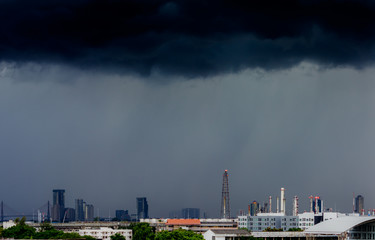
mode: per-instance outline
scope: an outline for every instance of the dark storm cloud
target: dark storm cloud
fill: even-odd
[[[373,63],[375,35],[375,4],[371,1],[341,1],[337,0],[307,1],[282,1],[276,0],[242,1],[225,0],[209,1],[165,1],[161,0],[149,1],[92,0],[37,1],[15,0],[11,1],[3,0],[0,4],[0,60],[20,62],[50,62],[61,63],[83,68],[97,68],[148,74],[153,71],[159,71],[163,73],[190,76],[204,76],[255,67],[270,69],[290,67],[302,61],[311,61],[330,66],[345,65],[360,67]]]

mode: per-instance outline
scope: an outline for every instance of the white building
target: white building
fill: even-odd
[[[231,240],[238,239],[241,237],[250,237],[251,235],[248,231],[239,229],[213,229],[206,231],[203,235],[204,239],[207,240]]]
[[[259,214],[256,216],[239,216],[238,219],[238,227],[241,228],[245,228],[251,231],[262,231],[266,229],[266,228],[270,228],[283,229],[283,231],[287,231],[291,228],[298,228],[299,226],[299,220],[298,216],[287,216],[276,214],[275,215],[269,214]]]
[[[245,228],[251,231],[258,232],[265,230],[266,228],[270,228],[283,229],[284,232],[291,228],[301,228],[303,231],[311,227],[320,222],[347,216],[346,214],[335,212],[325,212],[316,214],[312,212],[305,212],[297,215],[299,216],[286,216],[281,213],[260,213],[256,216],[238,216],[238,228]]]
[[[17,224],[12,220],[8,220],[10,221],[5,221],[2,223],[3,229],[6,229],[14,226]]]
[[[82,229],[77,232],[82,236],[86,235],[91,236],[97,239],[104,240],[109,240],[110,238],[110,236],[114,235],[117,233],[118,233],[125,237],[126,240],[131,240],[132,238],[132,230],[128,229],[115,229],[104,227],[100,227],[102,228],[92,229]]]
[[[298,213],[299,221],[299,228],[300,228],[304,230],[314,225],[314,221],[315,215],[313,212],[307,212],[299,214]]]

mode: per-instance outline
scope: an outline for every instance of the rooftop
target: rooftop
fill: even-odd
[[[342,217],[324,221],[311,227],[306,230],[305,229],[305,233],[312,234],[333,234],[337,235],[345,232],[356,226],[370,222],[375,222],[375,217],[373,216],[363,216],[359,217],[353,216],[348,216],[346,217]]]
[[[199,219],[168,219],[166,223],[166,225],[200,225],[201,223]]]

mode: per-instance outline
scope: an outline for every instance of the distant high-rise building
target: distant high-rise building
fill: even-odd
[[[92,204],[88,204],[82,199],[76,199],[75,202],[75,213],[76,221],[93,221],[94,219],[94,207]]]
[[[85,204],[85,212],[84,210],[85,217],[85,221],[93,221],[94,219],[94,206],[91,204]]]
[[[128,210],[116,210],[116,218],[120,221],[129,221],[131,220],[130,216],[128,212]]]
[[[75,218],[76,216],[75,220],[78,221],[84,221],[84,214],[83,203],[83,199],[76,199],[75,202]]]
[[[228,176],[228,172],[226,169],[223,175],[222,191],[221,208],[221,218],[228,219],[230,218],[230,208],[229,189]]]
[[[259,211],[259,203],[257,201],[253,201],[250,205],[250,215],[252,216],[256,216]]]
[[[198,208],[183,208],[181,212],[182,218],[187,219],[199,219],[200,217],[200,209]]]
[[[364,208],[364,197],[362,195],[358,195],[355,199],[355,212],[361,214],[362,214],[362,212]]]
[[[64,193],[65,195],[65,190],[61,189],[54,189],[53,192],[53,197],[52,216],[52,221],[57,222],[62,222],[64,218],[65,212],[65,198]]]
[[[142,198],[137,198],[137,220],[144,219],[145,219],[149,218],[148,211],[148,206],[147,199],[144,197],[140,197]]]

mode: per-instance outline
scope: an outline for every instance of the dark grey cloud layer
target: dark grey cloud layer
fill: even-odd
[[[147,74],[153,71],[194,77],[212,75],[255,67],[273,69],[289,67],[304,61],[312,61],[327,66],[347,65],[361,67],[373,63],[375,35],[375,4],[371,1],[346,0],[296,1],[261,0],[253,1],[235,1],[231,0],[201,1],[182,0],[172,1],[157,0],[153,1],[88,0],[40,1],[15,0],[11,1],[2,0],[0,4],[0,55],[2,61],[62,63],[82,68],[123,71]]]
[[[147,196],[150,206],[150,217],[168,217],[169,211],[189,207],[199,207],[211,217],[219,217],[222,176],[224,169],[228,169],[230,176],[230,197],[233,214],[240,209],[246,210],[250,201],[266,201],[271,194],[274,200],[284,186],[287,190],[287,208],[290,213],[294,194],[300,198],[300,211],[309,209],[309,194],[322,196],[325,206],[344,212],[350,212],[352,208],[352,192],[365,196],[365,207],[372,210],[375,206],[375,193],[373,189],[375,126],[375,95],[374,68],[360,70],[338,68],[323,70],[315,65],[305,64],[286,70],[270,72],[247,70],[237,74],[220,75],[206,80],[172,81],[168,84],[151,84],[133,77],[71,69],[64,66],[51,66],[42,70],[32,65],[15,68],[4,63],[0,67],[0,160],[2,170],[0,181],[2,189],[1,200],[14,209],[28,213],[52,199],[52,188],[66,188],[67,206],[74,207],[74,198],[82,198],[95,205],[95,214],[99,208],[101,216],[114,216],[115,209],[129,209],[131,213],[135,213],[135,197]],[[74,79],[70,84],[58,84],[65,79]]]

